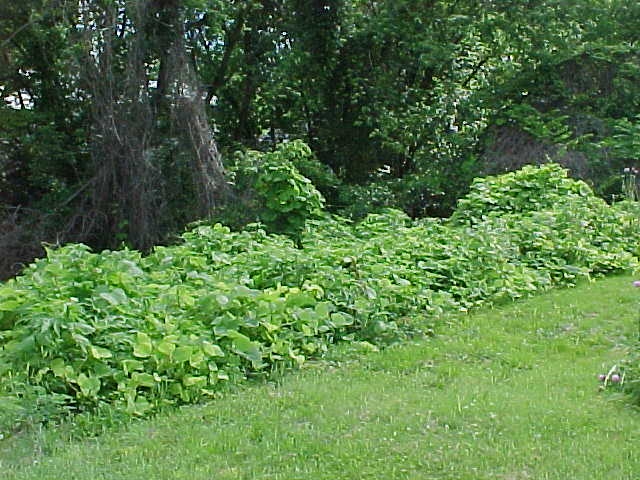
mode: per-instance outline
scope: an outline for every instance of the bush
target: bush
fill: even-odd
[[[275,152],[275,156],[282,157],[291,162],[300,174],[309,179],[313,185],[322,195],[326,200],[332,204],[336,201],[337,197],[338,189],[341,183],[331,168],[318,160],[307,144],[300,140],[295,140],[279,144]]]
[[[274,152],[264,155],[255,187],[257,194],[263,201],[264,207],[260,214],[261,219],[270,231],[290,235],[293,239],[298,239],[305,225],[306,220],[317,216],[321,213],[325,200],[308,178],[302,176],[291,160],[292,156],[299,155],[299,144],[283,143]]]
[[[457,207],[452,217],[452,221],[456,223],[474,223],[481,220],[490,215],[513,214],[521,214],[554,208],[558,204],[565,201],[569,197],[593,197],[594,195],[590,187],[584,182],[568,178],[568,171],[557,164],[549,163],[539,166],[525,166],[520,170],[502,175],[475,179],[472,184],[469,193],[463,198],[458,201]]]
[[[391,188],[389,182],[377,181],[362,185],[346,185],[341,188],[339,192],[339,203],[341,206],[338,210],[338,215],[354,220],[361,220],[369,214],[379,213],[389,208],[399,208],[395,193]]]
[[[307,220],[307,228],[300,232],[299,247],[288,237],[268,234],[255,225],[239,233],[220,225],[200,225],[183,234],[180,245],[156,248],[148,257],[129,250],[94,253],[81,244],[54,249],[0,289],[0,402],[15,414],[0,414],[0,428],[27,418],[52,418],[65,412],[90,411],[106,406],[131,415],[145,415],[165,406],[196,402],[218,394],[222,384],[251,376],[260,376],[281,365],[295,366],[326,351],[334,341],[395,342],[419,327],[430,328],[438,314],[519,298],[558,285],[573,285],[580,279],[638,267],[640,230],[635,203],[610,206],[572,183],[553,168],[536,170],[552,184],[547,186],[528,171],[527,176],[540,193],[537,212],[509,199],[526,197],[503,189],[514,177],[486,182],[482,198],[473,190],[463,207],[468,223],[430,218],[414,221],[398,210],[382,210],[355,224],[338,216]]]
[[[307,145],[300,141],[281,143],[273,152],[266,153],[252,150],[235,152],[229,174],[234,186],[235,198],[226,206],[212,214],[212,218],[238,229],[257,221],[262,221],[270,232],[285,234],[297,241],[307,219],[320,216],[326,200],[309,178],[300,172],[299,167],[329,191],[339,182],[328,167],[324,168],[315,158]]]

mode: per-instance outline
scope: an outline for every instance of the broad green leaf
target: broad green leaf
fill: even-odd
[[[111,351],[105,348],[104,348],[97,346],[92,345],[88,348],[92,356],[97,359],[111,358],[113,355]]]
[[[301,330],[304,336],[309,337],[314,336],[316,332],[316,330],[307,324],[303,324],[301,327]],[[330,329],[328,328],[323,331],[327,331]]]
[[[75,333],[78,333],[82,335],[90,335],[96,331],[95,327],[83,322],[72,322],[68,324],[68,329]],[[53,326],[54,329],[56,329],[59,322],[56,322],[55,319],[47,319],[49,321],[47,326]],[[44,327],[44,323],[43,321],[43,329]]]
[[[235,287],[233,290],[233,296],[237,298],[240,297],[255,297],[260,292],[256,290],[253,290],[243,285],[242,285]]]
[[[207,385],[207,377],[201,376],[185,376],[182,381],[183,381],[183,385],[186,387],[191,387],[197,385],[203,387]]]
[[[261,321],[261,326],[265,328],[267,332],[272,333],[280,329],[282,328],[280,327],[282,326],[271,323],[265,321]]]
[[[229,302],[229,298],[226,296],[222,294],[219,294],[215,296],[215,298],[217,302],[221,307],[225,307]]]
[[[56,358],[51,361],[50,366],[51,369],[54,374],[55,375],[59,377],[64,377],[66,372],[66,366],[64,360],[60,358]]]
[[[302,322],[309,323],[315,323],[318,319],[318,315],[315,310],[314,310],[306,308],[304,309],[298,310],[295,314]]]
[[[133,355],[140,358],[146,358],[152,355],[153,350],[153,346],[150,337],[146,333],[142,332],[137,332],[136,341],[134,348]]]
[[[123,369],[126,375],[128,375],[132,372],[136,370],[140,370],[143,369],[144,365],[142,361],[131,359],[127,359],[122,361],[122,363]]]
[[[159,352],[166,356],[171,357],[176,348],[176,346],[174,342],[170,339],[165,338],[158,344],[156,348],[158,352]]]
[[[121,263],[124,272],[133,277],[142,276],[144,273],[136,263],[130,260],[122,260]]]
[[[98,393],[100,389],[101,385],[100,379],[92,376],[87,376],[83,373],[80,373],[77,378],[76,381],[81,390],[82,394],[88,397],[95,397]]]
[[[102,362],[100,363],[96,363],[93,367],[93,375],[98,378],[111,377],[117,372],[114,368]]]
[[[262,361],[262,356],[259,342],[254,342],[244,335],[238,332],[234,332],[230,336],[233,340],[233,351],[243,357],[251,361],[253,367],[257,369],[262,368],[264,365]]]
[[[173,356],[173,360],[177,363],[182,363],[190,360],[193,352],[193,347],[189,346],[180,346],[175,349]]]
[[[320,318],[324,318],[328,317],[331,312],[335,310],[335,306],[332,303],[328,302],[320,302],[315,305],[315,310],[318,315]]]
[[[202,366],[205,360],[205,356],[203,350],[199,349],[194,349],[193,353],[192,354],[189,359],[189,365],[195,368],[198,368]]]
[[[183,288],[179,288],[181,289],[176,289],[176,295],[178,299],[179,303],[182,307],[190,307],[194,305],[197,299],[192,295],[192,292]]]
[[[133,372],[131,375],[131,381],[139,386],[149,387],[153,387],[156,383],[153,375],[147,373]]]
[[[83,350],[87,348],[91,345],[89,340],[83,335],[76,333],[74,333],[71,335],[76,344],[80,346]]]
[[[128,298],[125,292],[121,288],[117,288],[110,291],[102,292],[97,295],[108,302],[112,305],[119,305],[127,302]]]
[[[189,271],[187,274],[187,278],[190,279],[201,280],[205,282],[205,283],[209,283],[213,281],[213,278],[209,275],[196,271]]]
[[[179,383],[174,383],[169,386],[169,392],[173,395],[177,396],[181,396],[182,394],[183,388],[181,384]]]
[[[213,328],[214,335],[219,338],[231,336],[235,331],[236,333],[236,329],[231,329],[227,327],[222,325],[218,325]]]
[[[336,312],[331,315],[331,323],[336,327],[342,327],[352,325],[354,320],[352,316],[343,312]]]
[[[312,306],[316,305],[317,301],[314,296],[303,292],[293,293],[288,295],[286,301],[287,306],[292,307],[303,307]]]
[[[225,355],[223,351],[218,345],[210,343],[211,342],[204,341],[202,345],[202,347],[206,354],[210,356],[217,357],[224,357]]]

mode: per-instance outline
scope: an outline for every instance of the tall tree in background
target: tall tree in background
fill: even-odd
[[[83,214],[83,223],[106,222],[96,228],[96,232],[110,231],[113,237],[121,236],[137,248],[147,249],[183,224],[185,220],[200,218],[223,201],[225,187],[223,165],[204,110],[205,91],[201,88],[185,44],[185,6],[182,0],[140,0],[117,3],[86,2],[80,13],[85,58],[79,69],[79,77],[86,81],[86,90],[91,98],[92,137],[90,141],[94,178]]]
[[[42,252],[40,242],[83,241],[97,248],[114,248],[123,242],[145,250],[191,221],[205,216],[225,200],[226,184],[224,170],[205,109],[206,91],[201,87],[187,43],[189,30],[207,13],[181,0],[89,0],[80,2],[31,0],[18,3],[2,3],[0,21],[0,85],[5,101],[0,107],[0,222],[1,276],[17,271],[21,263]]]
[[[0,278],[18,272],[23,263],[42,253],[41,242],[67,241],[79,238],[68,232],[70,205],[66,201],[86,178],[87,154],[87,119],[83,93],[78,90],[69,59],[69,25],[65,1],[27,0],[20,2],[0,2],[0,88],[2,100],[0,104]]]
[[[64,195],[65,185],[73,185],[81,179],[83,156],[81,145],[85,134],[83,130],[84,117],[81,111],[81,99],[71,94],[73,87],[67,55],[67,34],[65,12],[62,3],[39,0],[27,0],[23,2],[3,2],[0,6],[0,85],[5,101],[0,104],[0,172],[0,204],[16,205],[33,204],[33,199],[49,194]]]
[[[550,159],[559,160],[604,192],[615,191],[620,168],[636,160],[640,79],[637,32],[640,27],[640,4],[633,0],[273,0],[28,0],[0,3],[0,197],[4,217],[0,219],[0,271],[17,270],[12,266],[41,252],[39,242],[83,241],[98,249],[126,243],[145,250],[191,221],[206,216],[229,197],[219,147],[231,167],[238,149],[272,149],[289,138],[307,141],[324,166],[333,168],[331,206],[343,214],[365,213],[386,206],[401,207],[413,215],[448,215],[472,177]],[[349,205],[363,205],[357,213],[339,209]]]

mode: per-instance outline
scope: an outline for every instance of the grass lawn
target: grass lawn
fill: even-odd
[[[433,338],[388,349],[382,352],[356,353],[338,349],[332,361],[312,365],[272,383],[253,384],[206,406],[191,407],[80,442],[65,440],[64,430],[45,429],[0,440],[0,469],[3,480],[18,479],[136,479],[216,479],[456,479],[560,479],[611,480],[638,479],[640,474],[640,412],[621,394],[600,391],[596,376],[620,361],[638,333],[640,290],[632,288],[630,276],[618,276],[567,290],[559,290],[526,301],[451,319]]]

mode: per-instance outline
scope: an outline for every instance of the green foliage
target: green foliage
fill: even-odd
[[[442,190],[455,187],[462,188],[455,180],[449,182],[441,172],[436,172],[408,175],[401,178],[390,177],[388,170],[371,181],[361,185],[343,185],[339,190],[339,196],[337,214],[351,219],[360,220],[370,213],[378,213],[389,208],[400,209],[412,217],[425,217],[429,216],[444,217],[451,213],[452,207],[446,198],[446,193]]]
[[[97,248],[119,244],[121,235],[138,248],[148,249],[197,215],[204,218],[226,198],[224,192],[202,194],[198,185],[225,185],[226,179],[198,182],[202,169],[192,162],[186,137],[178,113],[186,97],[172,95],[171,69],[187,63],[170,58],[178,49],[165,48],[180,31],[195,90],[202,89],[208,107],[198,115],[198,125],[216,124],[215,140],[224,151],[253,149],[288,138],[304,139],[318,158],[317,163],[301,143],[289,142],[288,157],[325,197],[329,208],[357,218],[385,207],[401,208],[412,216],[448,215],[473,178],[493,166],[484,164],[503,134],[527,132],[565,161],[566,152],[600,193],[615,174],[617,183],[624,161],[634,161],[634,129],[640,96],[640,69],[635,46],[639,2],[627,0],[505,2],[383,0],[254,1],[191,0],[155,11],[157,4],[138,11],[131,0],[91,4],[89,17],[76,4],[32,0],[0,6],[0,74],[2,78],[0,202],[23,211],[34,208],[45,214],[58,205],[61,220],[48,238],[77,239]],[[260,207],[255,198],[239,197],[222,216],[237,226],[256,220]],[[276,231],[299,232],[299,218],[288,226],[281,211],[264,220]],[[529,145],[512,142],[514,160],[538,161]],[[142,159],[129,180],[122,161],[127,151],[130,159]],[[110,23],[107,30],[80,27],[77,19]],[[149,198],[148,221],[141,221],[142,198]],[[155,112],[145,120],[135,121],[133,113]],[[114,153],[113,167],[97,150]],[[375,172],[388,166],[388,177],[380,181]],[[136,19],[145,11],[160,22]],[[147,108],[139,102],[139,91],[146,92]],[[150,170],[145,184],[137,168]],[[117,191],[141,193],[129,200]],[[103,89],[106,77],[117,89]],[[335,173],[346,186],[341,195]],[[113,132],[112,140],[95,129]],[[127,233],[117,228],[126,219]],[[98,185],[104,179],[112,179],[112,185]],[[224,167],[234,170],[227,155]]]
[[[297,239],[306,219],[317,216],[325,205],[324,196],[336,197],[340,182],[330,168],[320,163],[305,143],[298,139],[278,145],[274,151],[268,152],[253,150],[239,150],[230,155],[227,170],[228,179],[233,186],[235,200],[224,205],[210,215],[211,218],[235,229],[240,229],[248,224],[261,220],[274,232],[287,234]]]
[[[264,155],[260,168],[260,172],[255,185],[256,191],[263,201],[265,209],[261,213],[260,218],[270,230],[277,233],[283,233],[298,238],[305,225],[306,220],[320,214],[325,202],[323,197],[314,186],[309,179],[302,175],[295,166],[294,162],[310,164],[312,155],[310,150],[303,142],[288,142],[279,145],[275,151]]]
[[[497,478],[632,480],[640,469],[640,457],[636,454],[640,417],[623,396],[598,392],[597,373],[606,374],[618,360],[622,348],[635,334],[637,303],[630,276],[624,275],[555,292],[522,302],[469,315],[450,315],[434,337],[379,351],[370,345],[355,343],[336,348],[326,359],[294,375],[238,391],[203,406],[164,412],[156,418],[111,430],[90,441],[68,440],[69,424],[27,432],[1,441],[0,460],[4,480],[36,480],[71,478],[75,480],[204,479],[262,478],[344,480],[420,478],[471,480]],[[82,418],[72,418],[73,434]],[[608,383],[606,390],[617,391],[616,384]]]
[[[610,150],[610,154],[621,159],[627,164],[640,161],[640,114],[632,120],[625,118],[613,122],[613,134],[602,141],[602,146]]]
[[[239,249],[245,249],[249,255],[253,243],[263,239],[265,250],[257,261],[267,270],[267,254],[296,249],[284,239],[267,239],[262,233],[235,235],[224,227],[201,227],[185,235],[185,244],[174,249],[160,249],[143,260],[137,252],[126,251],[91,253],[83,245],[71,245],[49,253],[48,259],[35,263],[26,275],[3,286],[0,311],[5,330],[2,335],[2,372],[8,392],[19,391],[27,378],[44,393],[63,399],[77,411],[97,407],[105,401],[131,414],[141,415],[165,405],[195,401],[214,394],[218,383],[245,374],[247,370],[260,371],[275,360],[297,363],[304,361],[304,355],[325,348],[320,340],[352,322],[348,317],[334,312],[334,305],[319,300],[317,290],[308,285],[300,288],[277,286],[258,290],[251,288],[252,278],[242,278],[234,267],[232,275],[217,272],[230,256],[244,258]],[[256,283],[262,273],[254,264]],[[241,281],[232,281],[237,274]]]
[[[571,130],[567,124],[568,116],[562,115],[556,110],[543,114],[535,108],[526,103],[513,105],[506,109],[503,114],[505,118],[500,118],[496,119],[496,124],[501,125],[507,122],[514,122],[524,131],[536,138],[554,144],[568,144],[573,135]]]
[[[293,140],[279,145],[276,150],[280,155],[288,160],[293,164],[300,174],[309,179],[313,185],[322,195],[326,199],[334,199],[341,182],[330,167],[320,162],[307,144],[300,140]]]
[[[520,170],[502,175],[474,179],[469,194],[459,200],[457,208],[452,217],[452,221],[456,223],[471,223],[479,221],[490,215],[510,213],[520,214],[553,208],[569,197],[592,197],[593,193],[589,186],[583,182],[568,178],[568,171],[556,164],[550,163],[540,166],[526,166]]]
[[[432,218],[414,221],[398,210],[383,210],[355,224],[342,218],[307,219],[308,228],[299,233],[300,249],[285,236],[269,235],[255,226],[239,233],[219,225],[200,225],[183,234],[180,245],[156,248],[148,257],[131,250],[95,252],[80,244],[51,250],[19,277],[0,286],[0,401],[11,414],[0,415],[0,424],[6,429],[29,418],[52,418],[66,411],[92,411],[106,406],[131,415],[144,415],[166,406],[195,402],[214,396],[227,381],[265,374],[281,365],[299,365],[310,357],[321,355],[335,341],[394,342],[415,331],[416,317],[426,326],[444,311],[460,311],[529,295],[556,285],[573,285],[580,279],[637,268],[640,251],[640,221],[630,204],[610,207],[552,165],[477,182],[457,214],[464,221],[450,222]],[[296,170],[287,162],[285,175]]]
[[[363,185],[347,185],[340,189],[339,194],[339,204],[343,206],[338,210],[339,215],[355,220],[360,220],[371,213],[379,213],[385,209],[390,208],[400,208],[389,183],[384,181],[374,181]]]

